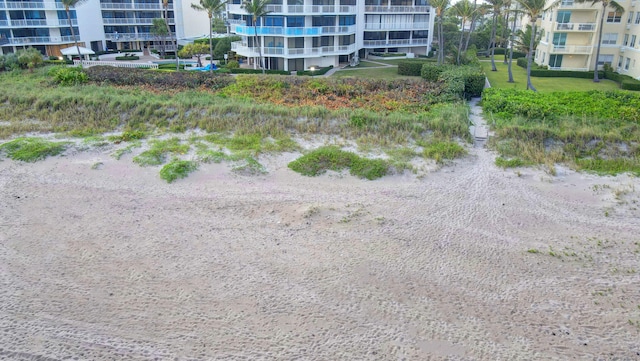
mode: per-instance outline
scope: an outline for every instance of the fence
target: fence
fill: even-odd
[[[82,66],[86,68],[94,66],[109,66],[123,68],[141,68],[158,69],[158,64],[152,63],[136,63],[116,61],[90,61],[82,60]],[[80,66],[80,61],[78,60],[74,60],[74,66]]]

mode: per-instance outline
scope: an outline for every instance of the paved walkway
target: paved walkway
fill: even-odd
[[[479,103],[482,98],[478,97],[472,99],[469,103],[470,108],[470,112],[469,119],[471,123],[470,128],[470,132],[474,139],[474,147],[483,147],[485,143],[488,139],[490,135],[489,127],[486,123],[486,121],[482,115],[482,109]]]

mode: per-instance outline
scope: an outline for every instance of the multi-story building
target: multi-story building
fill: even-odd
[[[164,9],[162,0],[102,0],[87,2],[70,10],[70,16],[76,37],[82,45],[97,51],[108,49],[142,49],[148,46],[155,46],[162,41],[151,33],[153,18],[164,18],[166,10],[172,32],[180,39],[208,34],[208,18],[205,13],[199,13],[191,8],[192,0],[168,0],[168,8]],[[25,47],[34,47],[47,55],[60,55],[60,49],[74,45],[65,9],[59,0],[0,0],[0,52],[12,52]]]
[[[562,0],[560,4],[544,13],[540,23],[542,38],[537,48],[534,60],[538,64],[545,65],[554,70],[579,70],[584,71],[593,70],[597,67],[601,70],[605,63],[610,65],[621,74],[629,75],[640,80],[640,0],[621,0],[617,2],[626,10],[622,13],[617,13],[610,6],[606,10],[602,31],[602,38],[599,56],[596,60],[597,45],[600,20],[603,10],[601,5],[593,5],[589,2],[582,4],[576,3],[572,0]]]
[[[342,62],[348,62],[355,58],[365,57],[370,52],[398,52],[425,55],[429,52],[433,36],[434,12],[426,0],[273,0],[268,7],[268,15],[258,20],[254,27],[252,16],[243,9],[240,0],[231,0],[228,4],[228,20],[232,33],[242,36],[242,40],[232,43],[232,49],[238,54],[249,58],[252,63],[257,67],[260,51],[265,58],[265,68],[290,71],[308,69],[313,66],[336,66]],[[255,35],[259,38],[256,44]]]

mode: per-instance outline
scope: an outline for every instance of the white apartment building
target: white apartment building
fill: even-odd
[[[603,10],[601,5],[592,6],[590,1],[584,4],[578,4],[571,0],[562,0],[559,6],[544,13],[540,23],[542,38],[537,48],[534,60],[538,64],[545,65],[554,70],[571,70],[588,71],[596,68],[601,69],[604,64],[609,64],[618,72],[640,80],[640,0],[619,0],[620,5],[626,10],[622,13],[617,13],[609,7],[605,11],[600,56],[596,59],[597,44],[600,18]]]
[[[142,49],[147,46],[156,46],[161,41],[151,33],[152,22],[154,18],[164,18],[164,10],[162,0],[90,0],[69,11],[75,34],[81,45],[96,51],[111,49]],[[59,56],[61,48],[65,48],[74,44],[65,10],[59,0],[0,0],[0,53],[14,52],[24,47],[33,47],[48,55]],[[167,8],[170,28],[179,39],[201,36],[208,33],[209,20],[205,13],[198,13],[190,7],[193,0],[169,0]]]
[[[365,58],[369,52],[388,52],[411,53],[417,55],[425,55],[430,51],[433,35],[435,13],[426,0],[273,0],[268,7],[268,15],[258,20],[255,28],[251,16],[242,7],[241,0],[230,0],[228,4],[228,20],[231,32],[241,36],[243,40],[232,43],[232,50],[238,54],[247,57],[257,68],[260,51],[265,58],[266,69],[294,71],[308,69],[313,66],[325,67],[351,61],[355,58]],[[257,32],[258,44],[253,40]]]

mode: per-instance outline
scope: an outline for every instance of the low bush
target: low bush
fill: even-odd
[[[131,55],[127,55],[123,56],[115,57],[115,60],[120,61],[128,61],[139,60],[139,56]]]
[[[531,73],[531,77],[561,77],[574,78],[593,79],[594,75],[593,71],[571,71],[551,70],[536,68],[532,68]],[[600,71],[599,74],[600,78],[604,78],[604,72]]]
[[[526,57],[516,58],[516,64],[521,67],[526,69],[527,68],[527,64],[528,60]],[[532,66],[534,65],[532,62]]]
[[[423,156],[426,158],[430,158],[436,160],[436,162],[441,163],[445,160],[449,160],[454,159],[466,154],[465,149],[457,143],[452,141],[440,140],[436,139],[424,144],[420,144],[423,146]]]
[[[398,63],[398,74],[408,76],[422,76],[422,68],[425,63],[432,64],[432,62],[428,62],[422,59],[420,60],[410,60],[402,61]]]
[[[55,82],[61,85],[66,86],[70,86],[83,84],[88,81],[88,77],[86,73],[79,67],[74,67],[59,66],[49,69],[48,74],[54,78]]]
[[[231,68],[230,71],[233,74],[262,74],[264,70],[258,69],[257,69],[235,68]],[[264,72],[265,74],[278,75],[289,75],[292,73],[288,71],[278,70],[265,70]]]
[[[198,163],[193,161],[179,160],[175,159],[163,166],[160,172],[160,177],[164,180],[170,183],[178,179],[186,178],[188,174],[198,169]]]
[[[118,68],[106,66],[97,66],[85,69],[90,82],[101,84],[105,83],[114,85],[129,86],[149,85],[160,90],[174,90],[177,88],[195,88],[202,87],[215,90],[223,88],[234,82],[233,78],[227,75],[215,74],[213,76],[207,72],[162,72],[146,69],[136,69]]]
[[[445,93],[459,98],[464,98],[479,97],[482,93],[485,83],[486,76],[481,67],[475,65],[457,66],[456,67],[447,65],[441,66],[430,64],[424,64],[421,71],[422,77],[429,81],[434,81],[432,80],[437,74],[437,81],[445,85]]]
[[[423,63],[421,67],[421,77],[428,81],[434,82],[438,81],[441,73],[451,68],[451,65],[438,65],[435,63],[430,62],[428,63]]]
[[[28,162],[34,162],[45,158],[49,156],[57,155],[63,152],[66,148],[67,144],[63,142],[55,142],[49,141],[39,138],[18,138],[0,145],[0,152],[5,152],[10,159]]]
[[[288,167],[294,171],[307,176],[316,176],[325,173],[327,170],[340,171],[349,167],[351,175],[371,180],[379,178],[387,174],[388,170],[388,164],[383,160],[362,158],[353,153],[344,151],[336,147],[329,146],[317,149],[307,154],[288,164]]]

